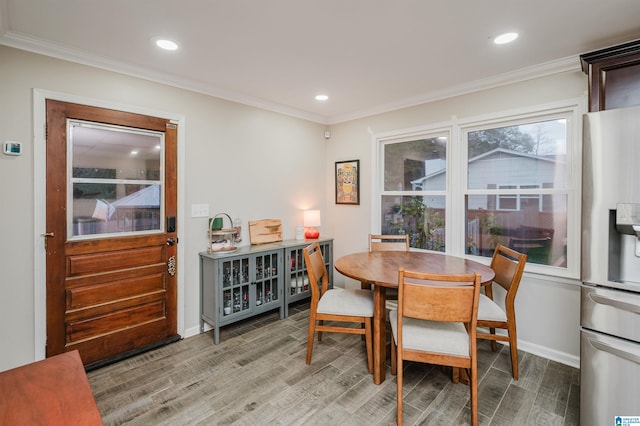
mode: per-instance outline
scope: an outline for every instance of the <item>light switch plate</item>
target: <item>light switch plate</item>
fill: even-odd
[[[209,217],[209,205],[207,204],[192,204],[192,212],[191,216],[194,218],[199,217]]]

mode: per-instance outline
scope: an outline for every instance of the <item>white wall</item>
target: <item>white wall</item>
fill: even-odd
[[[42,230],[34,230],[34,210],[39,201],[34,200],[33,88],[111,103],[170,112],[185,117],[183,182],[185,190],[180,199],[186,215],[180,241],[184,254],[178,273],[184,290],[184,331],[187,335],[198,331],[198,253],[206,248],[206,219],[190,218],[191,204],[209,203],[212,214],[224,212],[244,220],[244,243],[248,242],[247,219],[282,218],[285,238],[294,238],[294,226],[301,221],[301,209],[318,208],[322,210],[322,235],[335,237],[335,257],[367,249],[366,236],[371,230],[371,182],[372,134],[418,126],[447,120],[453,115],[464,117],[581,96],[586,88],[586,77],[579,72],[561,74],[331,126],[331,139],[324,140],[325,126],[159,84],[0,46],[0,142],[11,140],[24,142],[25,153],[19,157],[0,156],[0,231],[3,238],[0,249],[0,371],[33,361],[35,357],[34,266],[34,250]],[[522,348],[577,366],[578,355],[579,293],[576,283],[544,280],[526,275],[517,302],[519,336]],[[334,161],[360,159],[362,191],[360,206],[334,205]],[[336,273],[336,285],[354,285]]]
[[[372,228],[372,174],[374,146],[373,135],[413,128],[448,121],[454,116],[460,119],[586,96],[587,78],[580,70],[550,76],[443,100],[331,126],[331,138],[327,144],[327,184],[328,214],[332,224],[330,232],[335,238],[335,258],[356,251],[367,250],[366,234],[380,231]],[[579,363],[579,309],[580,303],[578,281],[536,276],[525,273],[516,302],[520,348],[577,367]],[[334,161],[360,159],[362,193],[360,206],[335,205],[331,202],[333,179],[332,171]],[[336,272],[335,277],[337,285],[350,287],[360,285]]]
[[[34,251],[43,229],[34,230],[34,209],[45,202],[34,200],[33,89],[144,109],[169,112],[185,117],[184,140],[184,170],[180,170],[185,190],[179,198],[186,215],[183,229],[179,230],[184,259],[179,259],[179,279],[183,286],[184,334],[198,333],[199,297],[198,253],[207,248],[206,218],[190,218],[191,204],[209,203],[211,214],[225,212],[244,221],[243,244],[248,244],[247,220],[277,218],[282,219],[284,238],[294,238],[295,225],[302,222],[302,209],[317,208],[325,212],[325,126],[159,84],[0,46],[0,142],[11,140],[23,142],[24,154],[18,157],[0,156],[0,234],[2,238],[0,251],[0,371],[33,361],[37,352],[35,345],[34,298]],[[321,230],[325,234],[329,220],[324,216]]]

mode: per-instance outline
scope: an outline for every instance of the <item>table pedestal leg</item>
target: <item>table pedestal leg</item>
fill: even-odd
[[[373,352],[374,374],[374,384],[380,384],[385,380],[386,372],[386,327],[385,320],[386,314],[385,309],[385,287],[379,286],[374,286],[374,307],[373,330]]]

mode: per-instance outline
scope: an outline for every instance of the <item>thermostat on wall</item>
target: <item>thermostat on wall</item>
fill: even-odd
[[[6,155],[21,155],[22,153],[22,145],[20,142],[8,141],[3,144],[3,153]]]

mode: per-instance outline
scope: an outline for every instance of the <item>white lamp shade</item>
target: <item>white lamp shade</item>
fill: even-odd
[[[311,227],[320,226],[321,224],[320,211],[318,210],[305,210],[304,213],[304,218],[303,222],[305,227]]]

